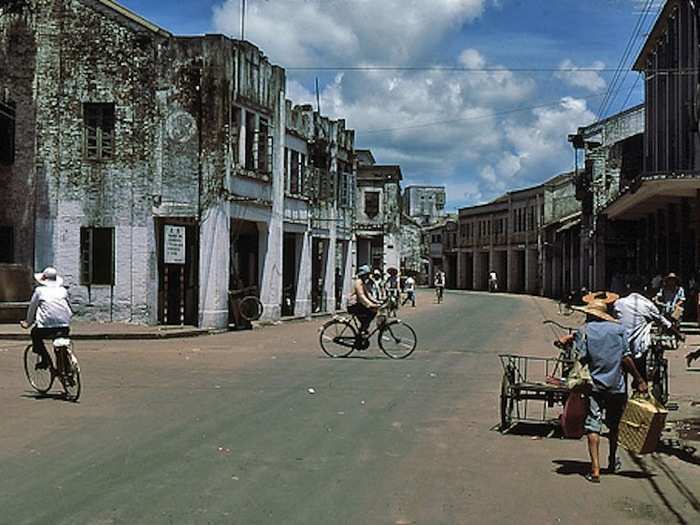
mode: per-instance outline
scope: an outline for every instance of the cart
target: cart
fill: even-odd
[[[544,424],[559,425],[558,417],[552,417],[553,408],[558,405],[564,406],[570,392],[566,384],[566,377],[573,364],[570,347],[560,347],[560,354],[556,357],[541,357],[506,354],[499,355],[503,369],[500,397],[500,432],[506,433],[519,423]],[[553,321],[545,321],[544,324],[553,324],[571,332],[575,329],[560,325]]]

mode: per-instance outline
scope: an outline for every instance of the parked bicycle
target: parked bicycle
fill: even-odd
[[[74,353],[72,341],[66,337],[60,337],[52,340],[54,358],[51,357],[51,352],[47,352],[50,361],[48,368],[38,366],[42,358],[34,352],[31,344],[26,347],[24,354],[24,367],[27,379],[32,387],[40,394],[47,394],[51,389],[56,378],[58,378],[62,386],[65,399],[75,402],[79,399],[81,392],[81,381],[80,368],[77,358]]]
[[[376,333],[380,349],[389,357],[393,359],[405,359],[413,353],[417,345],[417,337],[413,328],[399,319],[388,319],[384,313],[385,305],[376,320],[374,328],[366,335],[362,334],[359,320],[355,317],[341,316],[335,317],[322,326],[319,338],[321,348],[326,355],[333,358],[347,357],[356,350],[368,350],[371,339]]]

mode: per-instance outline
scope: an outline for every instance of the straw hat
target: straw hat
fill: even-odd
[[[43,272],[34,274],[34,278],[40,285],[54,287],[58,287],[63,284],[63,280],[58,274],[57,270],[52,267],[48,267],[43,270]]]
[[[600,301],[607,305],[614,303],[618,298],[619,300],[619,295],[611,292],[605,291],[598,292],[591,292],[586,295],[582,298],[582,301],[587,304],[590,304],[596,301]]]
[[[677,283],[681,282],[679,278],[675,273],[671,272],[664,278],[664,282],[674,281]]]
[[[595,300],[582,307],[574,307],[575,310],[598,318],[607,321],[618,322],[615,318],[608,313],[608,305],[605,301],[601,300]]]

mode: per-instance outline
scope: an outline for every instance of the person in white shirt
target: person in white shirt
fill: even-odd
[[[627,296],[616,300],[613,306],[613,313],[620,322],[625,330],[635,364],[644,378],[646,374],[646,359],[651,343],[651,332],[653,324],[656,323],[669,331],[677,332],[670,321],[662,315],[656,305],[642,293],[644,287],[640,281],[634,280],[627,285],[630,292]]]
[[[489,274],[488,283],[489,291],[492,292],[497,292],[498,290],[498,278],[496,272],[492,269]]]
[[[43,340],[69,336],[72,311],[69,303],[67,290],[63,286],[63,280],[58,274],[57,270],[52,267],[48,267],[41,273],[33,275],[39,284],[34,291],[27,313],[26,320],[20,323],[22,327],[26,329],[32,327],[31,332],[33,351],[42,358],[36,366],[37,370],[49,368],[50,360]]]
[[[411,301],[413,307],[417,306],[416,305],[415,289],[416,283],[413,277],[409,276],[406,280],[404,284],[404,290],[406,294],[406,298],[404,300],[402,304],[404,305],[409,301]]]
[[[676,322],[680,322],[682,317],[684,304],[686,299],[684,289],[680,284],[680,280],[676,274],[671,273],[663,279],[663,286],[656,296],[655,301],[662,306],[664,315],[671,317]]]

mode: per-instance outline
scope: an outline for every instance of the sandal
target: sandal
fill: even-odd
[[[600,483],[600,476],[595,476],[591,473],[589,473],[585,475],[585,479],[590,482],[593,483]]]
[[[621,461],[619,457],[617,459],[616,457],[614,463],[610,461],[607,471],[611,474],[616,474],[621,471],[623,466]]]

